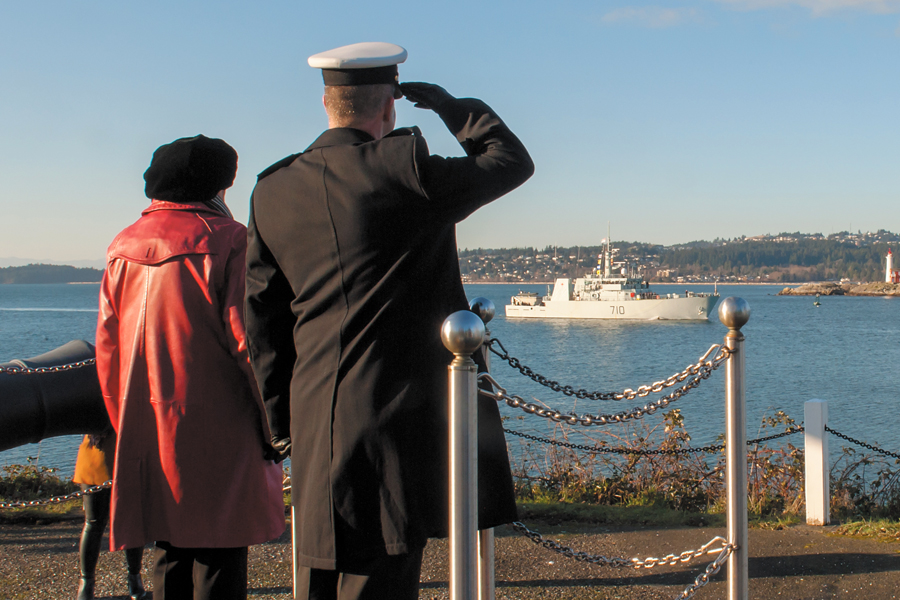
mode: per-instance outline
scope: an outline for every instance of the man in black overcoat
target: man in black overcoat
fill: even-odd
[[[274,450],[291,456],[297,595],[298,599],[417,598],[422,552],[427,539],[448,534],[447,366],[453,359],[440,340],[441,323],[449,314],[468,307],[459,273],[455,225],[479,208],[517,187],[531,176],[534,166],[524,146],[489,106],[477,99],[456,99],[435,84],[397,83],[397,64],[405,60],[406,50],[390,44],[355,44],[309,58],[311,66],[322,68],[329,128],[304,152],[285,158],[262,173],[252,195],[248,239],[245,317],[251,360],[267,409]],[[498,409],[494,400],[479,398],[479,528],[488,528],[515,520],[516,514],[509,464]],[[395,100],[404,96],[419,107],[434,110],[461,145],[467,156],[450,158],[431,155],[418,128],[395,129]]]

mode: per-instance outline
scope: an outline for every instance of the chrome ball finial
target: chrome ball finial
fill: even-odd
[[[736,297],[728,297],[720,302],[718,311],[720,321],[730,329],[739,330],[747,323],[750,317],[750,306],[744,299]]]
[[[469,302],[470,311],[479,316],[485,325],[491,321],[495,315],[495,305],[491,300],[484,297],[477,297]]]
[[[484,323],[479,316],[468,310],[455,312],[446,318],[441,329],[441,337],[445,347],[456,355],[471,354],[477,350],[483,342],[485,331]]]

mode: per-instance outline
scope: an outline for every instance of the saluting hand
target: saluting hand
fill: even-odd
[[[437,85],[423,82],[406,82],[400,84],[400,88],[405,97],[410,101],[418,108],[430,109],[436,112],[444,103],[456,99],[443,88]]]

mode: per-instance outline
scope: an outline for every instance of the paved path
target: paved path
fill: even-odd
[[[881,600],[900,598],[900,544],[828,536],[829,528],[793,527],[780,531],[750,530],[750,599],[767,600],[781,598],[792,600],[850,599]],[[580,563],[539,548],[518,534],[504,528],[497,533],[497,599],[534,599],[651,600],[675,598],[712,559],[699,559],[685,565],[642,570],[603,568]],[[81,524],[76,520],[44,525],[0,525],[0,600],[31,600],[74,597],[77,581],[77,542]],[[574,548],[594,554],[625,557],[661,556],[699,547],[716,535],[725,535],[721,529],[652,529],[537,525],[533,528]],[[250,599],[290,599],[291,569],[289,538],[287,534],[275,542],[253,547],[250,552]],[[424,561],[420,599],[448,599],[447,541],[439,540],[429,543]],[[124,557],[119,553],[102,553],[98,570],[98,598],[124,598]],[[717,600],[726,598],[725,569],[694,597]],[[144,556],[145,578],[150,561],[149,550]]]

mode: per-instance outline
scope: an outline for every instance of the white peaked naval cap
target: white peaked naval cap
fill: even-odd
[[[397,65],[407,59],[407,51],[398,45],[380,42],[368,42],[348,45],[314,55],[308,58],[308,64],[312,67],[321,69],[325,86],[356,86],[380,84],[390,84],[394,86],[394,99],[403,97],[399,85],[399,77]]]
[[[313,55],[308,58],[309,67],[323,69],[369,69],[396,65],[405,61],[407,57],[407,51],[402,47],[394,44],[381,42],[363,42],[340,47]]]

